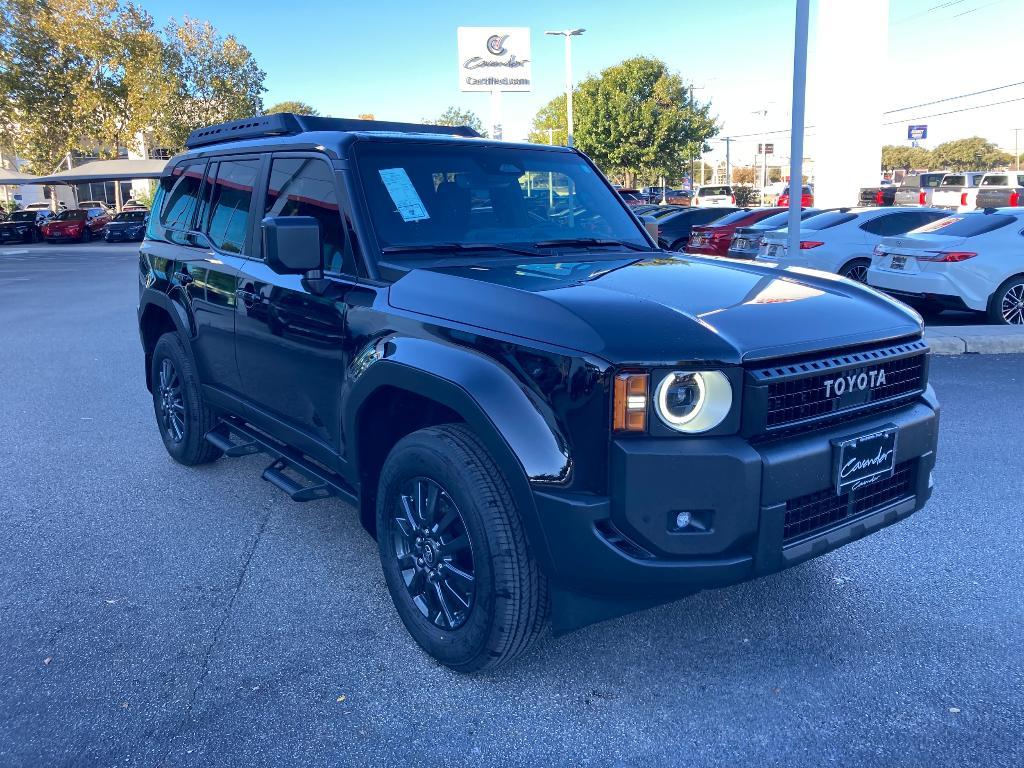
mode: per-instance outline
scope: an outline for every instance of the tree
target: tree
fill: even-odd
[[[276,103],[265,110],[265,114],[292,113],[304,115],[317,116],[320,114],[316,109],[304,102],[296,100],[289,100]]]
[[[574,98],[575,143],[607,172],[621,177],[631,187],[638,178],[677,177],[682,168],[688,168],[690,158],[699,156],[711,148],[705,142],[719,131],[708,104],[697,103],[679,75],[670,71],[664,62],[653,58],[637,57],[625,61],[581,82]]]
[[[732,168],[732,182],[736,184],[748,184],[753,185],[759,183],[759,170],[751,166],[749,167],[736,167]]]
[[[170,68],[177,80],[178,92],[165,122],[159,126],[163,143],[173,147],[182,146],[189,132],[195,128],[257,114],[262,111],[262,96],[266,74],[256,63],[249,50],[232,35],[222,37],[210,23],[185,17],[181,23],[172,19],[165,29],[164,34]]]
[[[484,129],[482,119],[471,110],[464,110],[454,106],[449,106],[440,116],[434,119],[423,119],[423,123],[433,125],[457,127],[462,126],[467,126],[475,130],[483,136],[487,136],[487,131]]]
[[[907,171],[914,169],[926,169],[932,167],[933,163],[929,150],[923,148],[898,145],[885,145],[882,149],[881,166],[883,170],[888,171],[900,169]]]
[[[552,144],[565,146],[567,142],[567,122],[566,97],[564,93],[550,101],[541,108],[534,117],[531,129],[528,135],[528,141],[540,144]]]
[[[362,113],[357,115],[357,119],[364,120],[372,120],[370,121],[377,119],[373,113]]]
[[[1012,155],[1001,151],[996,145],[980,137],[976,136],[942,143],[932,150],[932,167],[959,171],[970,170],[988,170],[1000,165],[1006,165],[1012,161]]]

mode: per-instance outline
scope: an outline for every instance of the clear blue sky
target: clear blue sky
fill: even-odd
[[[620,0],[522,0],[514,5],[478,7],[450,0],[423,1],[254,3],[237,0],[141,0],[161,26],[170,16],[209,19],[222,33],[232,33],[249,48],[267,74],[266,103],[289,99],[304,100],[326,115],[349,116],[369,112],[381,119],[414,120],[438,115],[450,104],[472,109],[487,122],[490,107],[487,94],[460,93],[457,80],[456,27],[504,25],[531,27],[534,92],[504,95],[505,138],[523,137],[537,108],[562,91],[564,79],[562,39],[543,36],[543,30],[583,26],[588,32],[574,44],[574,72],[577,80],[639,53],[659,57],[698,88],[697,97],[710,98],[726,132],[738,134],[760,130],[766,124],[751,111],[769,107],[771,127],[787,127],[790,100],[793,0],[679,0],[663,3],[631,3]],[[886,105],[905,106],[1024,79],[1017,54],[998,54],[982,43],[995,34],[1009,42],[1024,28],[1024,0],[890,0],[890,78],[883,84]],[[1002,107],[927,120],[934,142],[978,133],[1012,149],[1014,127],[1024,127],[1024,101]],[[952,108],[1024,96],[1023,86],[946,106]],[[958,56],[932,54],[947,40],[963,41],[967,52]],[[905,125],[890,128],[885,140],[897,142],[905,135]],[[977,63],[982,52],[989,57],[984,68]],[[853,2],[857,0],[813,0],[817,2]]]

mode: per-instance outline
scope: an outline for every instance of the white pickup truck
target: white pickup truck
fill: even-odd
[[[945,173],[939,184],[932,192],[931,206],[957,212],[966,212],[975,210],[978,192],[984,172],[968,172]]]

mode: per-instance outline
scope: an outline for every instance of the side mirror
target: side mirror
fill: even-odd
[[[650,217],[642,217],[642,219],[644,226],[650,236],[657,242],[659,238],[658,225],[656,220]]]
[[[264,255],[267,265],[277,274],[305,274],[312,271],[320,270],[322,265],[319,223],[316,218],[305,216],[270,216],[263,219],[262,224]]]

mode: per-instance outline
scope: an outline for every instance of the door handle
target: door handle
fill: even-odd
[[[238,299],[248,306],[262,302],[263,298],[261,294],[239,289],[235,292]]]
[[[182,271],[178,271],[173,274],[174,278],[178,281],[180,285],[184,286],[189,284],[193,282],[193,279],[188,272]]]

